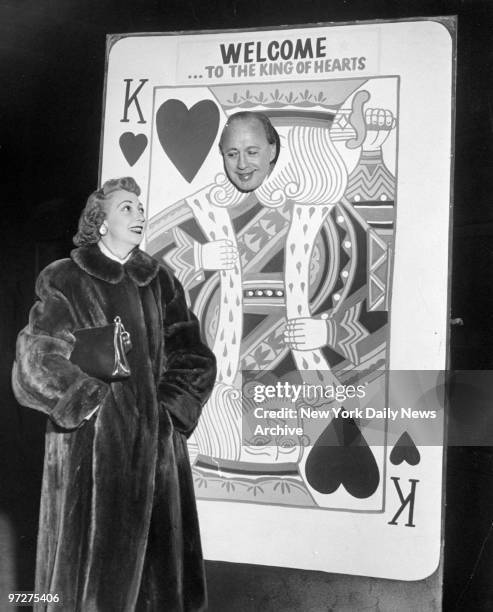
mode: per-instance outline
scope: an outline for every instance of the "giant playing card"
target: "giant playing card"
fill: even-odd
[[[413,580],[432,574],[439,562],[441,538],[443,407],[441,371],[446,367],[453,47],[451,34],[442,22],[422,21],[310,27],[268,31],[110,37],[100,179],[132,174],[142,187],[148,222],[145,249],[175,271],[218,361],[218,379],[189,445],[206,558]],[[279,159],[262,184],[252,192],[239,191],[227,178],[218,145],[222,129],[230,116],[241,111],[265,113],[280,136]]]

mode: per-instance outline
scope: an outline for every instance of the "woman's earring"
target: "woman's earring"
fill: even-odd
[[[107,231],[107,227],[104,223],[100,226],[99,231],[100,235],[102,236],[106,235]]]

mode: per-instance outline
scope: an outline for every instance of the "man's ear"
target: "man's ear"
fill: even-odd
[[[268,145],[270,146],[270,155],[269,162],[271,162],[272,163],[276,156],[276,145],[274,144],[276,143]]]

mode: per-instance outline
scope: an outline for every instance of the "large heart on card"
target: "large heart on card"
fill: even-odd
[[[354,498],[365,499],[374,494],[378,486],[380,479],[379,469],[373,454],[356,422],[351,418],[337,418],[333,419],[320,436],[309,453],[305,467],[305,472],[309,485],[319,493],[326,494],[334,493],[342,485]]]
[[[191,183],[207,157],[217,134],[219,123],[219,110],[216,104],[210,100],[202,100],[193,105],[190,109],[181,101],[176,99],[170,99],[163,103],[159,108],[156,115],[156,127],[159,140],[164,151],[186,181]]]

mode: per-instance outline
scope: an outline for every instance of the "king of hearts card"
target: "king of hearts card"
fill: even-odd
[[[144,249],[173,271],[182,284],[205,338],[217,357],[219,376],[189,444],[205,558],[416,581],[429,575],[438,567],[441,545],[444,416],[442,376],[447,361],[447,338],[453,96],[453,21],[430,19],[223,32],[117,35],[108,37],[100,180],[131,175],[140,184],[148,221]],[[239,190],[228,178],[218,142],[229,117],[244,111],[265,114],[279,135],[278,158],[271,172],[255,190]]]

